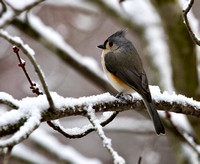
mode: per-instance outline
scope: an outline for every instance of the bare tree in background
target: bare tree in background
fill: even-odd
[[[93,164],[100,163],[115,163],[162,164],[174,162],[180,164],[199,163],[200,123],[200,116],[198,60],[199,47],[198,30],[198,20],[194,16],[191,9],[200,4],[191,0],[187,2],[180,1],[139,0],[141,1],[87,0],[70,1],[34,0],[29,1],[1,0],[0,23],[1,51],[0,60],[0,110],[0,154],[0,162],[4,164],[11,163],[89,163]],[[151,122],[140,115],[148,117],[145,107],[140,96],[136,93],[132,94],[133,98],[122,100],[115,98],[116,91],[110,86],[99,67],[100,53],[95,47],[111,34],[121,28],[128,28],[128,35],[138,48],[146,67],[151,83],[157,86],[150,86],[155,106],[160,112],[167,131],[165,136],[156,136]],[[130,116],[135,110],[141,114],[134,117]],[[76,149],[68,145],[69,139],[73,139],[72,144]],[[96,141],[95,134],[99,137],[101,142]],[[72,116],[80,116],[73,119]]]

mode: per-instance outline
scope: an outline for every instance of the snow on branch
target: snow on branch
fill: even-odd
[[[0,131],[1,137],[6,135],[11,134],[19,130],[23,125],[26,126],[26,122],[32,117],[36,115],[38,116],[36,120],[44,121],[55,120],[60,118],[78,115],[87,116],[86,109],[90,106],[97,112],[117,111],[121,112],[127,110],[133,110],[142,111],[146,110],[143,102],[141,97],[136,93],[132,94],[134,100],[130,101],[131,100],[122,101],[116,98],[108,93],[103,94],[94,96],[77,98],[65,98],[61,96],[54,92],[51,92],[51,96],[55,104],[56,110],[53,112],[51,111],[47,100],[45,95],[41,95],[37,97],[28,97],[21,100],[14,100],[14,102],[10,99],[7,100],[18,105],[18,110],[12,110],[6,113],[0,117]],[[153,86],[150,87],[155,106],[158,110],[162,110],[200,117],[200,102],[195,101],[191,98],[188,98],[182,95],[170,94],[167,92],[161,93],[159,87]],[[2,98],[5,93],[0,92],[0,101],[2,99],[6,100],[6,97]],[[34,125],[38,126],[39,122]],[[40,115],[41,119],[38,119]],[[10,133],[10,128],[12,130]],[[32,126],[32,130],[34,129]],[[29,129],[29,127],[26,128]]]
[[[112,147],[111,140],[110,138],[106,137],[102,127],[100,124],[100,121],[96,118],[95,114],[95,110],[90,106],[86,109],[87,113],[87,116],[89,120],[97,132],[97,133],[101,139],[103,143],[103,145],[109,152],[113,158],[115,164],[125,164],[125,160],[120,156],[118,154]]]
[[[4,0],[6,1],[1,2],[4,7],[4,9],[2,13],[1,14],[0,24],[0,28],[2,28],[6,25],[8,24],[24,11],[27,11],[38,5],[40,3],[44,1],[45,0],[31,0],[27,1],[23,0],[19,1],[20,0]]]
[[[9,147],[11,147],[19,143],[25,139],[40,125],[41,119],[41,115],[36,112],[34,108],[33,110],[35,111],[31,113],[31,115],[26,116],[28,117],[25,123],[20,127],[19,131],[16,132],[13,136],[8,139],[2,140],[0,142],[0,148]]]
[[[189,2],[183,10],[182,9],[183,17],[184,21],[190,35],[194,42],[199,46],[200,46],[200,40],[195,34],[193,31],[193,30],[189,22],[188,18],[188,14],[192,7],[194,2],[194,0],[190,0]]]
[[[75,127],[75,128],[66,129],[60,124],[59,120],[54,120],[56,121],[47,122],[49,126],[50,126],[55,130],[62,134],[63,135],[68,138],[80,138],[85,136],[95,130],[95,128],[90,124],[84,126],[80,128]],[[117,116],[119,112],[117,111],[113,112],[105,112],[103,113],[103,117],[101,117],[100,121],[100,125],[102,126],[106,126],[108,124]]]

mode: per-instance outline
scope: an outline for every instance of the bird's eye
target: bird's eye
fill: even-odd
[[[109,46],[112,47],[113,46],[113,42],[109,42]]]

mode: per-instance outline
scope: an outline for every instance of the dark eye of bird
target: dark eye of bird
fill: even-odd
[[[113,46],[113,42],[109,42],[109,46],[112,47]]]

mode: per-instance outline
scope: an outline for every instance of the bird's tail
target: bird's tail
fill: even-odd
[[[149,102],[145,101],[145,104],[147,108],[153,122],[156,132],[158,135],[161,134],[165,134],[165,130],[163,125],[158,114],[158,113],[155,108],[152,102]]]

